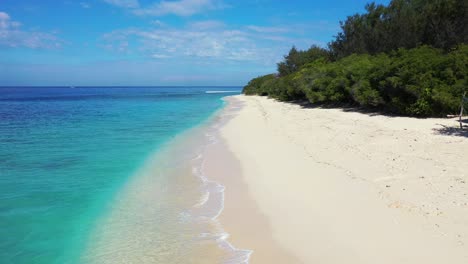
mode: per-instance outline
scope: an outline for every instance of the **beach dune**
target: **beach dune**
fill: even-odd
[[[388,116],[346,111],[338,109],[304,108],[298,105],[282,103],[262,96],[230,96],[224,115],[227,121],[220,129],[221,142],[208,148],[205,169],[208,177],[217,180],[226,186],[224,210],[220,217],[221,222],[231,236],[230,241],[235,247],[252,249],[251,263],[446,263],[468,263],[468,137],[456,133],[452,128],[458,125],[453,119],[420,119]]]

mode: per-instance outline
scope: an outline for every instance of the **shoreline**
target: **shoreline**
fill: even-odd
[[[205,162],[204,151],[218,139],[215,137],[217,120],[225,108],[224,104],[198,124],[177,134],[150,155],[143,164],[129,179],[109,203],[108,210],[96,222],[80,259],[87,263],[124,263],[137,260],[141,263],[154,263],[154,261],[164,263],[248,263],[250,251],[235,247],[227,239],[228,235],[217,219],[224,207],[224,185],[206,177],[203,168]]]
[[[228,241],[236,247],[253,250],[250,263],[464,263],[468,260],[468,207],[466,203],[468,165],[458,161],[466,157],[467,137],[444,135],[436,129],[453,125],[448,119],[416,119],[397,117],[375,116],[332,109],[303,109],[298,106],[259,97],[234,96],[228,98],[225,114],[233,115],[219,130],[221,142],[207,149],[205,171],[207,177],[226,186],[224,209],[219,217],[220,223],[229,235]]]
[[[227,242],[238,250],[247,250],[252,251],[247,263],[298,263],[298,259],[281,247],[273,238],[271,232],[271,225],[268,219],[260,210],[251,196],[248,187],[242,179],[242,173],[240,163],[226,145],[220,130],[227,124],[238,111],[241,105],[232,100],[232,97],[228,97],[226,107],[217,115],[221,118],[216,122],[219,126],[216,137],[218,140],[216,143],[208,145],[204,151],[204,157],[203,174],[210,180],[219,183],[225,187],[224,194],[224,207],[217,218],[224,230],[228,235]]]

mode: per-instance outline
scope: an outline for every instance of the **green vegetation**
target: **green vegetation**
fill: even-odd
[[[252,79],[244,89],[246,95],[266,95],[283,101],[306,100],[315,104],[348,104],[381,110],[402,115],[419,116],[442,116],[448,114],[456,114],[459,109],[461,95],[468,90],[468,39],[467,26],[468,0],[393,0],[387,7],[373,4],[366,5],[366,14],[350,16],[341,25],[342,31],[329,45],[328,50],[315,46],[305,51],[298,51],[294,46],[278,67],[278,74],[272,74]]]

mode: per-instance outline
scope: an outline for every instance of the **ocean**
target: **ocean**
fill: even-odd
[[[237,249],[226,241],[227,235],[216,218],[223,208],[224,187],[205,178],[202,169],[204,147],[215,141],[216,116],[224,106],[223,96],[240,93],[239,87],[24,87],[2,87],[0,94],[0,263],[247,263],[250,251]]]

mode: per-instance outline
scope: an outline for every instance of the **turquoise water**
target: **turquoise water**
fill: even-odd
[[[227,93],[206,93],[206,91],[223,90],[238,92],[239,88],[172,87],[90,88],[0,88],[0,263],[78,263],[97,220],[105,214],[116,195],[148,158],[176,135],[204,121],[224,104],[221,99]]]

